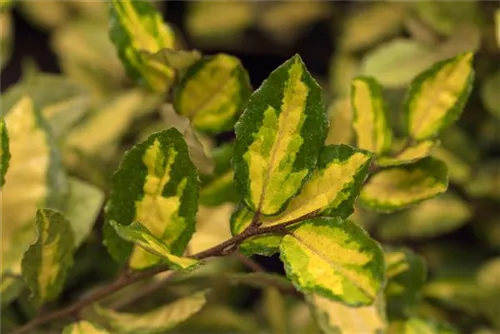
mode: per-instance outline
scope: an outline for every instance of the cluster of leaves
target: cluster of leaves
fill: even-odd
[[[484,219],[491,219],[476,227],[492,252],[499,252],[491,206],[499,204],[498,172],[490,161],[473,172],[473,164],[480,161],[474,146],[469,150],[465,132],[455,124],[471,94],[475,75],[473,60],[483,20],[474,1],[452,9],[440,3],[376,3],[362,8],[344,21],[338,51],[332,58],[330,107],[325,109],[323,92],[299,55],[293,56],[268,75],[259,88],[252,90],[248,73],[238,58],[224,53],[209,55],[185,47],[178,33],[148,1],[113,1],[108,2],[52,2],[36,3],[20,2],[14,7],[44,29],[51,30],[51,43],[58,56],[64,75],[43,74],[27,62],[22,80],[2,94],[1,151],[2,213],[2,330],[9,331],[32,317],[34,326],[51,317],[34,316],[40,307],[60,296],[89,272],[107,280],[124,265],[123,275],[63,315],[77,315],[83,319],[66,326],[63,333],[162,333],[175,327],[175,331],[246,331],[353,333],[454,333],[452,312],[467,312],[469,323],[455,325],[478,330],[476,323],[499,329],[499,310],[494,303],[500,295],[499,258],[489,257],[457,278],[455,266],[465,260],[456,254],[456,248],[419,241],[451,232],[472,219],[473,211],[463,198],[490,198]],[[284,45],[292,41],[312,22],[329,18],[331,5],[323,2],[258,4],[254,2],[189,2],[188,32],[201,43],[221,43],[232,32],[231,45],[238,45],[248,27],[255,25]],[[279,254],[287,278],[264,272],[237,274],[230,254],[239,252],[246,256]],[[263,289],[261,315],[239,314],[228,306],[227,284],[246,285]],[[498,76],[486,78],[480,94],[485,107],[497,118],[499,103],[491,96],[498,92]],[[145,307],[119,311],[135,302],[135,294],[150,287],[163,288],[167,296],[149,296]],[[457,18],[467,12],[467,37],[476,36],[476,40],[456,44]],[[425,257],[433,275],[428,281],[425,259],[400,243],[410,238]],[[236,139],[217,145],[213,137],[234,129]],[[94,225],[106,199],[102,232]],[[492,145],[494,128],[481,138],[482,145]],[[1,2],[1,15],[9,16],[14,4]],[[94,247],[102,242],[117,265]],[[213,13],[232,11],[224,20],[214,20]],[[257,315],[266,318],[264,329],[255,326]],[[398,37],[403,29],[410,31],[411,40]],[[63,327],[56,320],[47,330]],[[161,284],[168,279],[172,286],[170,291]],[[219,260],[207,260],[213,256],[225,256]],[[378,42],[396,36],[384,45]],[[213,278],[227,272],[220,281]],[[295,19],[279,20],[280,15]]]

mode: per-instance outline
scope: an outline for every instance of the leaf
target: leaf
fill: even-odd
[[[260,272],[254,272],[250,273],[233,273],[225,274],[231,284],[245,285],[256,288],[261,288],[263,289],[269,287],[269,286],[276,287],[282,290],[288,290],[295,289],[291,282],[284,277],[280,275],[270,273]]]
[[[191,239],[187,247],[189,254],[195,254],[215,246],[227,240],[231,237],[231,233],[227,223],[229,220],[234,209],[234,204],[230,203],[226,203],[216,207],[208,207],[201,205],[199,206],[197,215],[196,230]]]
[[[267,287],[262,291],[263,295],[261,301],[260,306],[263,310],[263,312],[272,333],[278,334],[287,332],[287,311],[284,296],[277,288],[273,287]]]
[[[37,211],[37,239],[24,254],[21,265],[23,278],[32,292],[35,304],[39,306],[44,302],[52,300],[56,298],[62,290],[68,269],[73,265],[73,260],[74,238],[70,223],[64,216],[56,211],[49,209],[41,209]]]
[[[277,214],[284,209],[291,198],[298,193],[310,172],[315,165],[325,138],[327,129],[327,119],[321,99],[321,89],[308,72],[299,55],[296,55],[275,70],[252,95],[244,112],[235,126],[236,142],[233,163],[235,170],[235,187],[243,196],[245,202],[252,210],[260,212],[265,215]]]
[[[197,50],[185,51],[187,50],[181,50],[163,49],[153,54],[149,54],[151,60],[156,61],[174,69],[177,73],[179,78],[182,78],[188,69],[202,58],[202,54]]]
[[[208,174],[212,173],[215,167],[214,162],[207,154],[198,134],[194,130],[192,125],[188,118],[182,116],[176,113],[172,105],[164,105],[160,110],[161,115],[168,127],[174,127],[184,136],[189,149],[191,158],[200,173],[204,174]]]
[[[391,317],[397,318],[410,315],[410,313],[420,300],[421,290],[427,278],[427,271],[424,259],[420,256],[405,247],[398,249],[389,249],[385,252],[386,272],[388,282],[385,291],[385,297],[387,304],[387,311]]]
[[[9,138],[8,131],[6,127],[5,120],[2,118],[0,121],[0,137],[1,141],[0,146],[0,187],[5,183],[5,175],[8,169],[11,155],[10,156],[9,143]]]
[[[411,317],[406,320],[393,323],[390,328],[389,333],[400,334],[418,334],[422,333],[437,334],[458,334],[458,332],[448,324],[439,322],[432,320],[419,317]]]
[[[7,10],[2,10],[0,13],[0,51],[0,69],[3,69],[8,63],[11,57],[13,49],[13,20],[11,11]]]
[[[17,298],[21,293],[25,287],[24,281],[20,277],[16,277],[10,276],[8,272],[4,272],[2,275],[2,279],[0,282],[0,286],[1,306],[3,307],[8,305]]]
[[[358,150],[346,145],[330,145],[323,148],[316,167],[300,192],[296,197],[292,198],[286,210],[278,216],[272,217],[264,217],[260,220],[264,226],[276,225],[297,219],[310,213],[320,210],[324,215],[333,216],[338,216],[345,218],[352,214],[354,202],[367,176],[372,157],[371,153],[362,150]]]
[[[91,334],[89,333],[96,334],[110,334],[109,332],[102,328],[88,321],[83,320],[75,323],[70,323],[72,324],[68,325],[63,329],[62,334]]]
[[[2,208],[1,213],[1,221],[10,223],[2,225],[1,243],[2,257],[2,272],[9,271],[15,275],[20,274],[20,266],[23,253],[36,238],[36,232],[34,222],[37,208],[48,207],[59,210],[63,209],[63,202],[67,192],[67,182],[58,152],[48,130],[39,113],[34,109],[32,100],[25,96],[18,101],[6,114],[4,118],[9,134],[9,148],[11,156],[9,167],[5,176],[6,181],[2,188],[1,195]]]
[[[91,232],[95,222],[100,212],[104,199],[104,194],[102,190],[86,182],[73,178],[69,178],[69,192],[65,208],[65,216],[70,222],[73,231],[75,248],[77,248],[81,245]]]
[[[437,141],[427,140],[406,148],[402,151],[394,156],[383,156],[377,157],[376,164],[381,167],[397,166],[402,165],[413,163],[424,158],[429,156],[437,145]]]
[[[251,91],[251,87],[248,74],[237,57],[221,53],[211,57],[206,57],[189,68],[176,90],[174,98],[174,106],[177,112],[191,119],[193,126],[199,130],[211,133],[217,133],[231,129],[246,103]]]
[[[145,141],[136,145],[124,155],[120,166],[112,179],[113,185],[106,208],[106,216],[108,221],[114,220],[120,225],[126,226],[136,221],[142,224],[150,231],[152,235],[164,242],[170,249],[172,254],[179,256],[184,252],[186,246],[194,231],[199,186],[197,172],[189,157],[188,147],[178,130],[172,128],[152,135]],[[130,263],[131,268],[145,268],[156,264],[160,259],[149,253],[120,241],[110,228],[110,224],[105,224],[105,243],[112,256],[117,260],[124,261],[131,254]]]
[[[154,333],[162,333],[176,326],[195,314],[200,311],[206,302],[206,295],[209,290],[205,290],[193,294],[187,297],[182,298],[148,312],[140,314],[126,313],[120,313],[110,309],[106,309],[94,304],[94,309],[100,318],[100,320],[111,332],[120,333],[141,333],[145,334]]]
[[[489,160],[483,161],[481,165],[475,170],[473,175],[469,181],[465,186],[465,191],[473,198],[485,198],[500,199],[500,171],[498,168],[498,159]]]
[[[239,247],[239,251],[245,255],[248,256],[255,254],[266,256],[271,256],[278,252],[279,245],[283,236],[274,234],[267,235],[250,237],[242,242]],[[230,220],[230,224],[231,232],[233,236],[240,234],[251,224],[254,214],[255,213],[242,205],[239,209],[234,212]]]
[[[50,126],[52,132],[57,139],[68,133],[88,112],[90,107],[91,97],[87,89],[83,86],[72,81],[67,78],[60,75],[35,73],[36,74],[10,87],[6,92],[2,94],[1,106],[2,110],[10,110],[23,96],[27,96],[31,99],[35,109],[39,110]]]
[[[405,112],[408,118],[408,132],[411,137],[416,140],[422,140],[433,137],[440,131],[455,121],[460,115],[471,90],[474,73],[472,66],[473,53],[470,52],[460,55],[454,58],[443,61],[436,64],[416,77],[412,82],[409,88],[405,104]]]
[[[442,161],[447,165],[448,169],[449,180],[454,183],[460,184],[464,184],[469,181],[472,173],[472,169],[470,165],[459,157],[450,151],[441,146],[440,147],[436,147],[432,154],[433,157],[438,159]],[[460,145],[463,151],[465,150],[464,146]]]
[[[500,48],[500,9],[497,9],[495,12],[495,19],[494,17],[495,23],[495,28],[496,26],[495,33],[498,47]]]
[[[349,98],[345,98],[334,101],[328,108],[328,112],[330,124],[327,137],[325,141],[325,145],[338,144],[351,144],[353,136],[353,132],[352,125],[353,114]]]
[[[323,333],[328,334],[339,334],[343,333],[348,334],[354,333],[373,334],[385,333],[387,327],[386,323],[383,297],[378,297],[374,304],[368,306],[354,307],[322,297],[316,294],[312,294],[305,297],[313,309],[313,313]]]
[[[378,233],[383,240],[396,240],[404,238],[419,239],[431,238],[445,234],[458,229],[472,217],[471,207],[455,195],[446,193],[426,201],[403,212],[390,216],[378,225]]]
[[[497,71],[486,78],[481,88],[481,96],[482,102],[486,109],[494,116],[498,119],[500,118],[500,101],[498,96],[498,92],[500,89],[500,71]]]
[[[358,58],[349,54],[338,51],[332,55],[329,62],[329,68],[328,72],[330,92],[339,99],[342,100],[349,96],[350,85],[352,81],[357,75],[360,63]],[[349,110],[350,108],[350,102],[349,104]],[[346,143],[345,141],[340,143]]]
[[[173,49],[175,45],[174,34],[172,29],[164,22],[160,13],[151,5],[148,2],[140,0],[113,0],[110,5],[110,38],[115,47],[128,75],[138,83],[147,87],[156,92],[163,92],[168,91],[173,82],[175,73],[173,69],[165,65],[158,62],[149,60],[149,58],[143,51],[154,53],[166,48]]]
[[[390,148],[392,141],[392,134],[390,126],[387,119],[387,110],[382,95],[382,87],[375,79],[367,77],[359,77],[353,81],[351,89],[351,98],[354,114],[354,120],[353,124],[357,137],[357,147],[363,149],[371,151],[380,154],[385,152]]]
[[[377,242],[370,238],[364,230],[350,221],[344,221],[338,218],[316,218],[304,222],[294,231],[284,237],[280,245],[280,256],[285,265],[287,275],[298,289],[306,293],[315,293],[323,297],[349,305],[354,306],[369,305],[373,303],[384,285],[384,262],[383,253]]]
[[[385,169],[377,173],[370,178],[361,191],[360,198],[362,204],[374,210],[388,212],[404,208],[435,196],[446,191],[448,185],[446,165],[442,162],[433,158],[427,157],[413,164]]]
[[[173,255],[168,245],[156,237],[145,227],[141,223],[134,221],[130,225],[124,226],[119,224],[114,221],[110,221],[109,223],[120,237],[127,241],[131,242],[140,247],[149,253],[156,255],[162,259],[176,270],[184,270],[188,271],[194,268],[198,265],[198,261],[194,259],[184,257],[180,257]]]

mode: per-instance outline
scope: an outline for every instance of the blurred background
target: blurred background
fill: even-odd
[[[223,52],[237,56],[249,73],[253,88],[258,87],[271,71],[294,54],[299,53],[313,75],[322,86],[331,124],[327,142],[353,144],[352,115],[349,104],[349,87],[351,79],[358,75],[374,76],[383,85],[396,135],[402,135],[401,106],[407,85],[413,77],[436,62],[466,51],[475,51],[476,80],[471,97],[459,122],[440,136],[441,146],[432,154],[449,164],[450,188],[447,194],[410,209],[390,215],[377,215],[358,207],[352,219],[367,228],[375,238],[387,244],[409,246],[427,259],[430,283],[425,288],[421,312],[457,325],[469,334],[487,327],[500,329],[500,293],[486,296],[477,292],[484,269],[500,281],[500,83],[500,23],[499,4],[495,1],[346,2],[340,1],[245,1],[153,2],[177,32],[180,49],[198,49],[205,55]],[[143,95],[133,100],[123,100],[135,85],[127,78],[108,38],[107,4],[99,1],[19,1],[12,7],[1,11],[1,93],[14,90],[21,83],[37,85],[32,79],[39,73],[62,74],[74,84],[90,93],[88,104],[92,115],[113,107],[114,114],[94,126],[94,136],[84,129],[74,136],[61,139],[68,151],[65,162],[72,173],[108,192],[110,176],[127,148],[156,129],[166,126],[158,115],[143,109],[155,109],[156,103]],[[61,302],[74,298],[91,282],[98,282],[114,275],[117,269],[100,244],[101,217],[89,241],[81,248],[75,261],[79,265]],[[226,319],[226,327],[236,332],[251,329],[254,320],[249,311],[261,305],[260,290],[250,288],[246,290],[222,288],[220,298],[244,311],[240,314],[225,306],[205,316],[207,324],[211,317]],[[305,331],[314,327],[302,306],[295,305],[287,310]],[[279,273],[283,271],[279,258],[255,257],[268,270]],[[232,133],[218,135],[212,146],[231,139]],[[214,214],[227,220],[232,206]],[[44,88],[64,91],[69,86],[61,82],[61,86],[50,86]],[[112,133],[104,139],[95,134],[103,129]],[[229,270],[226,264],[216,263],[218,270]],[[98,267],[93,263],[96,253],[100,259]],[[84,116],[81,122],[92,121],[92,116]],[[138,106],[122,112],[131,103]],[[276,300],[264,295],[263,300]]]

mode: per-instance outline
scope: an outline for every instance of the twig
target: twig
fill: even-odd
[[[266,272],[266,270],[258,263],[252,259],[244,255],[239,252],[234,252],[234,257],[238,259],[237,260],[250,269],[255,272]]]
[[[139,281],[153,276],[159,273],[171,270],[167,265],[162,265],[142,271],[133,272],[124,271],[115,281],[94,291],[87,296],[64,308],[56,311],[39,316],[26,324],[14,330],[11,334],[19,334],[27,332],[39,326],[51,321],[61,318],[72,316],[77,316],[80,310],[87,306],[104,298],[120,290],[129,285]],[[265,227],[254,226],[245,230],[244,232],[229,239],[216,246],[193,255],[192,258],[201,260],[207,258],[227,255],[235,251],[240,243],[248,238],[259,235],[284,232],[291,225],[313,217],[319,212],[315,211],[295,219],[281,224]]]

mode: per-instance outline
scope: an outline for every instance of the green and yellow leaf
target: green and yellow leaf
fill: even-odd
[[[373,175],[363,187],[361,192],[360,199],[362,204],[374,210],[387,212],[397,210],[433,197],[446,191],[448,186],[447,171],[446,165],[442,162],[433,158],[427,157],[413,164],[385,169]]]
[[[151,53],[155,53],[165,48],[174,49],[175,43],[173,30],[164,22],[160,13],[150,4],[146,1],[140,0],[113,0],[110,5],[110,38],[115,47],[128,75],[140,84],[144,85],[157,92],[164,92],[169,90],[174,79],[175,73],[173,69],[166,65],[151,59],[144,51]]]
[[[408,133],[414,139],[419,141],[433,137],[443,129],[455,121],[460,115],[464,107],[471,90],[474,76],[474,71],[472,66],[473,52],[468,52],[447,60],[441,61],[419,75],[413,80],[410,86],[405,104],[405,110],[408,121]]]
[[[386,323],[383,296],[379,296],[376,300],[373,305],[357,307],[348,306],[340,302],[334,301],[320,296],[316,294],[307,295],[307,300],[312,307],[314,316],[323,333],[328,334],[349,334],[360,333],[367,334],[376,334],[385,333],[387,325]]]
[[[187,70],[196,63],[202,58],[202,54],[197,50],[193,50],[189,51],[183,50],[163,49],[154,54],[150,54],[151,59],[158,62],[162,63],[170,67],[175,70],[178,78],[182,78]]]
[[[194,231],[199,187],[196,169],[190,159],[187,145],[183,137],[178,130],[172,128],[152,135],[145,141],[138,144],[125,154],[119,168],[112,178],[113,186],[106,209],[106,214],[108,221],[114,221],[121,226],[125,226],[137,221],[150,231],[152,235],[160,240],[168,246],[172,254],[178,256],[182,255]],[[122,262],[130,256],[130,267],[135,268],[144,268],[157,264],[160,258],[140,248],[134,247],[129,243],[125,243],[117,237],[109,224],[105,224],[105,243],[113,257]]]
[[[9,138],[8,131],[6,127],[5,120],[2,118],[0,121],[0,141],[1,139],[0,148],[0,187],[5,183],[5,175],[8,169],[11,155],[10,156],[9,143]]]
[[[100,189],[86,182],[70,177],[69,180],[69,192],[65,206],[65,216],[70,222],[73,231],[75,248],[78,248],[85,240],[91,232],[95,222],[96,221],[102,207],[104,200],[104,192]]]
[[[36,223],[38,236],[36,242],[30,246],[23,256],[21,267],[23,278],[30,289],[35,302],[38,306],[47,301],[53,300],[62,290],[68,269],[73,265],[74,238],[72,229],[69,221],[65,219],[63,215],[55,211],[48,209],[40,209],[37,213],[37,218]]]
[[[456,330],[447,324],[438,322],[432,320],[419,317],[412,317],[403,321],[392,322],[388,334],[420,334],[424,333],[433,334],[459,334]]]
[[[168,330],[175,327],[201,310],[207,301],[206,296],[209,290],[205,290],[177,300],[161,307],[142,314],[125,313],[121,313],[108,309],[103,308],[98,305],[94,305],[94,309],[99,317],[99,322],[112,332],[125,334],[130,333],[147,333],[151,334],[156,333],[164,333]]]
[[[287,275],[298,289],[307,293],[314,293],[326,298],[352,306],[370,305],[375,301],[384,284],[385,278],[383,253],[378,243],[372,239],[362,228],[349,221],[344,221],[338,218],[315,218],[302,223],[297,229],[284,237],[280,245],[280,256],[285,265]]]
[[[399,249],[389,249],[385,252],[386,272],[388,282],[384,292],[387,305],[387,311],[391,317],[409,316],[414,306],[419,302],[422,288],[426,280],[427,275],[427,271],[424,259],[410,250],[405,248]]]
[[[409,164],[415,162],[428,156],[432,154],[433,150],[437,145],[437,141],[426,140],[421,142],[407,148],[402,151],[394,156],[383,156],[377,157],[376,164],[381,167],[386,167],[402,165]]]
[[[129,225],[124,226],[119,224],[114,221],[110,221],[109,223],[121,238],[134,244],[140,247],[146,251],[159,257],[176,270],[190,270],[196,267],[199,262],[194,259],[173,255],[169,247],[162,241],[154,236],[148,229],[138,222],[133,222]]]
[[[416,206],[395,214],[384,219],[377,227],[378,233],[383,240],[389,241],[407,238],[416,239],[432,238],[456,230],[465,224],[472,216],[471,207],[457,196],[450,193],[446,193],[423,202]]]
[[[108,331],[88,321],[83,320],[78,322],[69,324],[63,329],[62,334],[111,334]]]
[[[216,133],[231,129],[242,111],[251,92],[251,87],[248,75],[238,58],[225,54],[218,54],[211,57],[206,57],[188,69],[177,89],[174,98],[174,106],[177,112],[191,119],[195,128],[205,132]]]
[[[8,169],[5,175],[5,182],[1,191],[1,221],[10,223],[2,225],[1,245],[2,255],[2,272],[8,271],[15,275],[20,274],[22,255],[36,238],[35,218],[37,209],[43,207],[47,207],[63,210],[63,200],[67,191],[67,180],[62,168],[62,164],[54,143],[39,113],[34,108],[32,100],[24,96],[8,110],[4,119],[9,133],[9,148],[11,156]]]
[[[356,133],[357,141],[357,147],[363,149],[379,154],[383,153],[390,148],[392,141],[392,132],[387,117],[387,109],[382,94],[382,87],[375,79],[368,77],[359,77],[352,82],[351,89],[351,100],[354,113],[354,119],[353,126]]]
[[[327,127],[326,115],[321,96],[321,88],[308,72],[300,56],[296,55],[275,70],[252,95],[244,112],[235,126],[236,142],[233,163],[235,170],[235,187],[242,195],[246,204],[253,210],[266,215],[274,215],[284,210],[289,200],[298,193],[316,163],[326,135]]]

